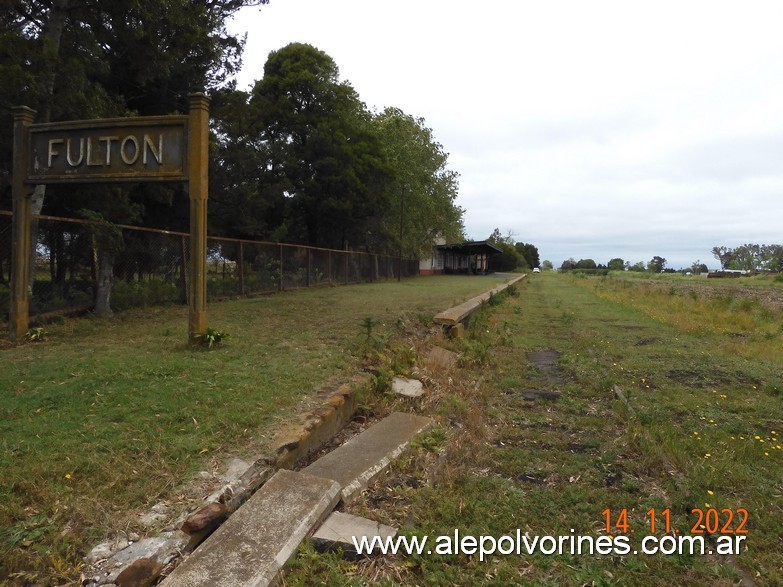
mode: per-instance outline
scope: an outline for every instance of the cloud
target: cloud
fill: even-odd
[[[538,246],[542,256],[558,264],[570,256],[605,262],[614,256],[638,262],[662,254],[674,266],[689,265],[697,259],[710,263],[712,246],[781,242],[779,227],[783,212],[783,76],[783,37],[779,31],[783,7],[777,0],[762,0],[741,4],[725,0],[684,2],[668,0],[645,4],[616,0],[536,2],[401,0],[393,4],[348,0],[286,0],[244,14],[234,25],[248,31],[244,84],[260,76],[267,53],[292,41],[308,42],[329,54],[369,107],[395,106],[425,119],[450,156],[450,166],[461,175],[459,204],[466,209],[466,228],[470,238],[485,239],[496,226]]]

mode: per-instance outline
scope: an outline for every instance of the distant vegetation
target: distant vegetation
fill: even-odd
[[[495,228],[493,232],[487,240],[501,250],[502,253],[493,257],[492,264],[494,270],[499,271],[529,270],[541,266],[537,247],[531,243],[516,242],[512,233],[504,237],[498,228]]]
[[[723,246],[712,248],[711,253],[720,263],[720,269],[725,270],[763,271],[779,272],[783,270],[783,245],[746,244],[735,248]],[[639,261],[633,264],[618,257],[610,260],[606,265],[598,264],[592,259],[581,259],[577,262],[573,257],[563,261],[560,269],[564,271],[579,270],[595,270],[601,272],[605,270],[620,271],[664,273],[674,273],[678,271],[673,268],[667,266],[667,260],[660,256],[655,256],[646,263]],[[680,272],[698,275],[709,271],[707,265],[700,260],[696,260],[691,266],[680,269]]]
[[[713,247],[712,253],[721,265],[721,269],[760,270],[783,271],[783,245],[745,244],[735,248],[731,248],[723,246]]]

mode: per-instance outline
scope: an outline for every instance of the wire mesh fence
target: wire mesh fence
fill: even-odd
[[[215,237],[207,237],[207,301],[322,285],[347,284],[388,279],[419,274],[418,260],[400,260],[396,257],[359,252],[316,248],[307,246]],[[89,311],[93,305],[101,265],[98,261],[101,236],[95,224],[84,220],[37,215],[33,220],[34,247],[30,252],[34,260],[31,273],[30,317],[34,320],[57,314]],[[189,278],[189,234],[123,225],[111,225],[118,237],[112,252],[112,282],[111,307],[116,311],[137,307],[187,302],[187,286]],[[10,297],[11,263],[11,212],[0,211],[0,312],[7,326]]]

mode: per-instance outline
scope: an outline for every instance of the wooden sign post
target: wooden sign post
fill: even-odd
[[[29,319],[31,227],[31,198],[33,186],[40,184],[84,183],[187,182],[190,204],[190,279],[188,283],[189,319],[189,341],[194,342],[197,334],[206,330],[206,245],[207,227],[209,98],[203,94],[190,94],[189,115],[104,119],[58,123],[33,124],[35,111],[23,106],[14,109],[14,148],[12,194],[13,201],[11,301],[10,312],[10,336],[12,340],[22,339],[28,331]]]

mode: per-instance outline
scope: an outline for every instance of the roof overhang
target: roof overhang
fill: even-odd
[[[437,250],[462,255],[490,255],[502,253],[503,251],[488,241],[469,241],[471,242],[437,245]]]

